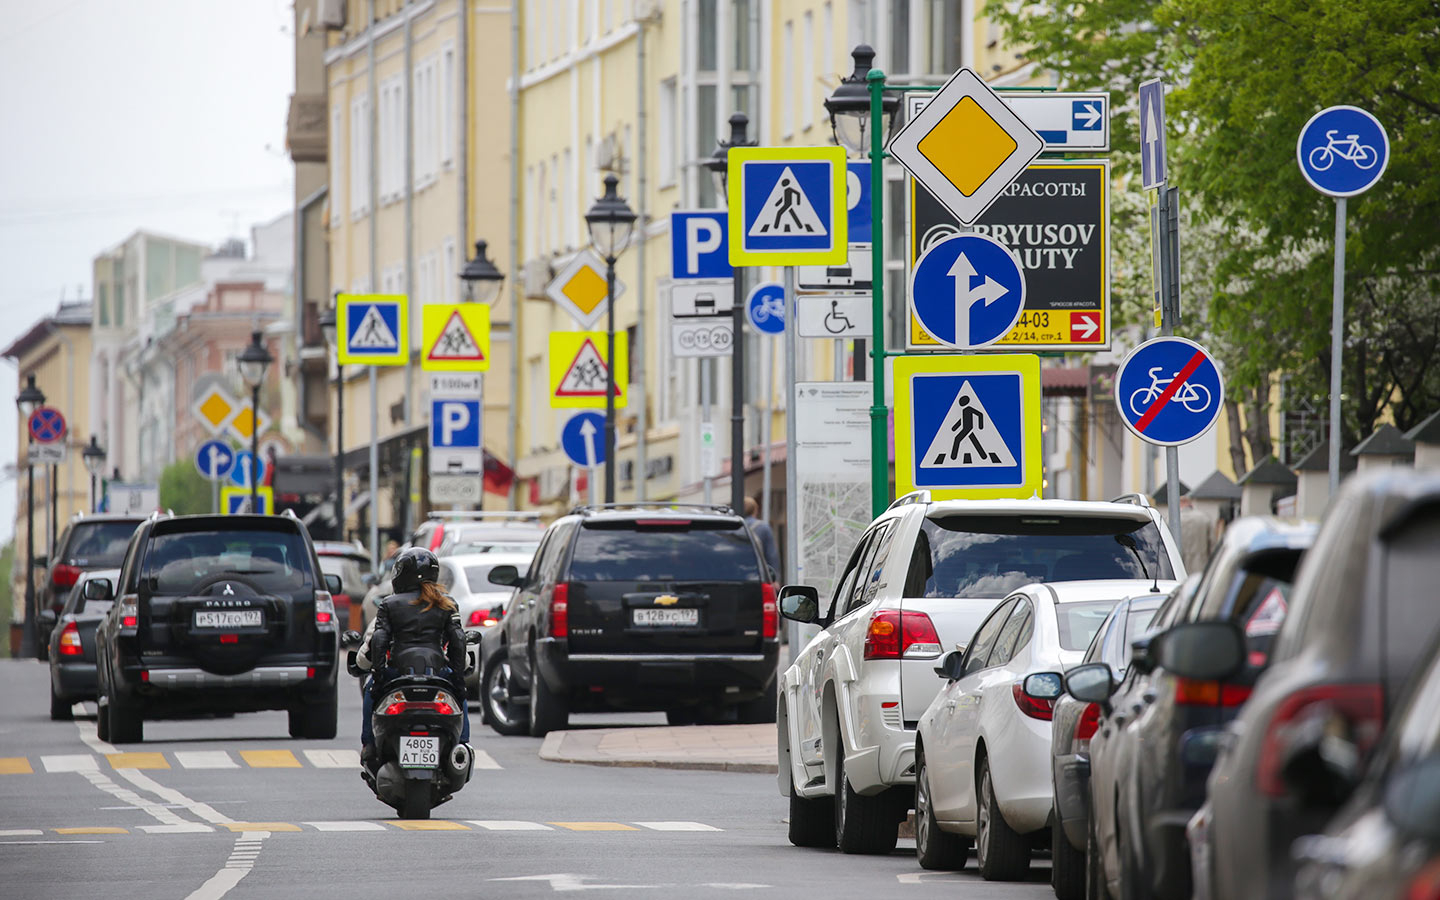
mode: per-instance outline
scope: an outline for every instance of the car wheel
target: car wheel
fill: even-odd
[[[977,818],[976,841],[977,864],[983,878],[988,881],[1016,881],[1024,877],[1030,866],[1030,849],[1028,840],[1011,829],[1001,815],[993,786],[988,759],[982,759],[979,766],[977,798]]]
[[[776,720],[778,683],[779,679],[777,674],[771,681],[763,693],[758,697],[740,704],[737,708],[737,723],[742,724],[773,724]]]
[[[487,661],[482,680],[481,703],[487,723],[494,731],[503,736],[525,735],[529,729],[529,723],[512,694],[512,674],[511,665],[504,653],[496,653]]]
[[[698,709],[693,706],[673,708],[666,710],[666,721],[669,726],[689,726],[697,724],[699,717]]]
[[[108,740],[112,743],[143,743],[144,723],[143,716],[137,704],[123,700],[118,694],[111,694],[105,713],[108,718]]]
[[[894,850],[898,839],[898,825],[893,814],[893,806],[884,794],[867,797],[859,794],[852,789],[844,770],[843,750],[836,761],[837,775],[834,799],[835,843],[842,852],[856,854],[885,854]]]
[[[788,840],[797,847],[832,848],[836,847],[836,833],[834,815],[834,805],[831,798],[823,797],[808,799],[800,796],[794,787],[792,779],[789,802]]]
[[[1103,862],[1097,837],[1093,817],[1087,824],[1086,861],[1085,900],[1109,900],[1108,888],[1105,881]]]
[[[99,741],[109,741],[108,700],[103,682],[101,682],[97,691],[97,702],[96,731]]]
[[[73,719],[73,702],[61,697],[57,696],[52,688],[50,696],[50,719],[57,721],[67,721]]]
[[[543,673],[539,667],[532,646],[529,659],[531,678],[529,713],[529,731],[531,736],[542,737],[551,731],[565,728],[568,723],[568,701],[546,683]]]
[[[917,859],[922,868],[929,870],[957,870],[965,868],[969,853],[969,841],[963,837],[940,829],[933,810],[928,768],[923,755],[919,759],[916,784],[916,813],[915,832]]]
[[[1051,845],[1052,861],[1051,884],[1058,900],[1085,900],[1086,892],[1086,873],[1087,862],[1086,853],[1075,849],[1070,843],[1057,818],[1052,823]]]
[[[292,738],[303,739],[330,740],[335,738],[338,730],[338,700],[332,696],[328,698],[311,702],[298,702],[289,708],[289,732]]]

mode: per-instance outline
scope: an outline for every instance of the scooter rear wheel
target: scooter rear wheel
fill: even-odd
[[[401,818],[422,820],[430,818],[431,810],[431,786],[429,781],[408,780],[404,782],[404,793],[402,803],[398,811]]]

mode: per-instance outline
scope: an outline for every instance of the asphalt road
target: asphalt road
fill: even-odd
[[[470,784],[426,823],[402,823],[368,791],[358,775],[359,693],[352,679],[342,680],[341,736],[330,742],[289,739],[284,713],[246,714],[231,718],[146,723],[146,743],[115,748],[95,738],[92,703],[74,723],[48,719],[47,670],[41,663],[2,660],[0,672],[0,894],[9,900],[29,898],[223,898],[229,900],[418,897],[528,898],[604,889],[612,896],[705,897],[822,895],[827,898],[1051,898],[1045,862],[1036,863],[1030,884],[987,884],[971,868],[961,873],[924,873],[907,839],[893,855],[878,858],[793,848],[785,838],[786,806],[771,775],[565,765],[540,761],[538,739],[499,737],[473,719],[477,769]],[[582,716],[575,725],[663,724],[660,716]]]

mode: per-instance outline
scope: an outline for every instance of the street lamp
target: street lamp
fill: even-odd
[[[97,480],[99,473],[103,470],[106,460],[106,451],[98,445],[97,437],[92,434],[88,445],[83,449],[82,453],[84,464],[90,476],[91,500],[91,513],[96,512],[98,495],[97,486]]]
[[[486,240],[476,240],[475,245],[475,256],[467,262],[458,275],[464,284],[466,301],[487,304],[492,304],[498,299],[505,276],[488,257]]]
[[[863,153],[870,148],[871,103],[867,77],[872,68],[876,52],[868,45],[862,44],[853,48],[852,55],[855,65],[853,73],[844,78],[824,103],[830,119],[835,142],[851,153]],[[889,134],[894,117],[899,107],[900,98],[892,93],[884,96],[881,102],[881,123],[882,137]]]
[[[250,513],[259,512],[258,495],[258,474],[260,467],[258,452],[258,437],[260,418],[259,402],[260,388],[264,381],[268,367],[273,358],[264,345],[262,332],[258,330],[252,332],[252,341],[242,352],[237,360],[242,378],[251,389],[252,397],[252,425],[251,448],[252,460],[249,475],[251,494]]]
[[[36,599],[33,580],[34,558],[34,467],[27,460],[27,560],[25,572],[25,616],[22,629],[21,655],[25,657],[38,657],[38,640]],[[21,428],[27,428],[30,416],[45,403],[45,396],[36,383],[36,376],[32,373],[27,376],[26,386],[15,399],[22,419]]]
[[[334,501],[335,536],[337,540],[345,540],[344,523],[345,517],[343,483],[344,485],[343,442],[344,390],[342,368],[338,362],[338,317],[336,309],[332,307],[320,317],[319,322],[327,346],[337,352],[336,377],[335,490]]]
[[[629,245],[637,215],[617,193],[618,177],[612,173],[605,177],[605,194],[595,202],[585,216],[593,247],[605,258],[607,269],[607,377],[605,443],[606,448],[604,482],[606,503],[614,503],[615,457],[615,327],[614,323],[615,263],[617,258]]]

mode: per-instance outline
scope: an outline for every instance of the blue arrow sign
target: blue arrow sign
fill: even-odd
[[[785,329],[785,298],[783,285],[773,283],[763,283],[755,287],[748,296],[745,309],[748,321],[757,331],[772,335],[782,334]]]
[[[1167,181],[1164,99],[1164,83],[1157,78],[1143,83],[1139,86],[1140,133],[1141,153],[1142,188],[1146,190],[1153,189]]]
[[[725,210],[698,211],[671,212],[672,280],[698,279],[709,280],[732,278],[733,269],[729,261],[728,216]]]
[[[602,413],[587,411],[572,416],[566,423],[562,431],[561,439],[562,447],[567,456],[575,465],[587,468],[594,468],[604,464],[606,459],[606,450],[604,432],[606,419]]]
[[[846,200],[848,211],[848,243],[872,243],[871,171],[869,162],[848,162],[847,167],[847,183]]]
[[[243,450],[234,454],[233,464],[229,474],[229,480],[234,484],[240,487],[247,488],[251,485],[251,474],[252,466],[256,468],[256,476],[262,483],[265,476],[266,466],[263,459],[256,460],[249,450]]]
[[[1361,109],[1349,106],[1335,106],[1323,110],[1312,117],[1302,130],[1297,143],[1297,160],[1304,177],[1316,190],[1333,197],[1348,197],[1362,193],[1378,182],[1388,163],[1390,150],[1387,132],[1376,117]]]
[[[911,301],[913,312],[926,332],[942,343],[962,350],[990,345],[1012,330],[1024,309],[1025,281],[1019,262],[1008,248],[988,236],[979,234],[960,234],[935,244],[917,262],[911,281]]]
[[[212,440],[204,443],[198,448],[195,458],[195,464],[202,477],[212,481],[221,481],[228,477],[235,462],[235,452],[224,442]]]
[[[1139,438],[1156,445],[1174,446],[1190,442],[1205,434],[1217,420],[1223,404],[1223,380],[1214,359],[1198,344],[1179,337],[1159,337],[1138,345],[1122,362],[1116,374],[1116,402],[1125,425]]]

